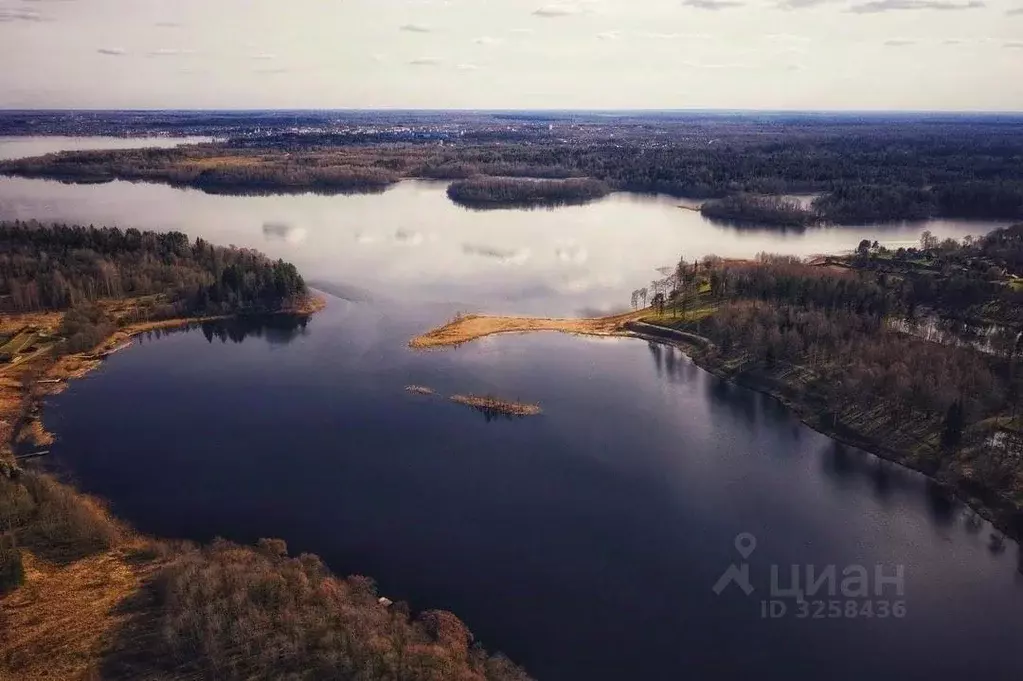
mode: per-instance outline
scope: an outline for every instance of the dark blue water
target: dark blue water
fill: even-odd
[[[503,650],[540,679],[819,678],[1018,678],[1023,662],[1016,647],[1023,622],[1023,587],[1016,544],[999,542],[989,526],[929,490],[923,478],[830,440],[802,425],[772,400],[722,382],[699,369],[675,349],[628,339],[586,339],[554,334],[494,337],[453,350],[416,353],[406,349],[406,340],[454,312],[442,306],[353,303],[335,299],[307,324],[268,328],[209,327],[143,340],[49,403],[46,424],[60,436],[53,454],[84,489],[110,499],[115,511],[149,534],[205,540],[217,535],[249,543],[262,536],[284,537],[292,550],[320,553],[337,572],[373,575],[386,596],[409,601],[413,609],[444,608],[456,612],[489,648]],[[791,565],[903,569],[904,594],[857,600],[855,616],[815,619],[791,599],[784,618],[762,618],[761,601],[770,598],[770,566],[780,565],[785,587]],[[443,397],[468,391],[541,402],[542,417],[492,421]],[[744,562],[733,542],[739,533],[752,533],[758,542],[748,561],[752,596],[733,586],[717,596],[711,588],[730,565]],[[905,605],[905,618],[878,617],[881,601]],[[435,398],[407,394],[408,383],[436,388]]]

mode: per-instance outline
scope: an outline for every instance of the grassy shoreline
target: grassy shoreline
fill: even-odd
[[[494,334],[542,331],[558,331],[572,334],[635,338],[679,347],[701,368],[724,380],[767,395],[779,401],[807,426],[841,443],[859,448],[878,457],[922,474],[944,493],[961,501],[1007,536],[1017,540],[1022,536],[1018,525],[1021,509],[1004,500],[983,498],[961,480],[948,475],[946,471],[933,471],[905,448],[886,444],[904,440],[898,433],[867,434],[848,424],[849,414],[829,411],[822,396],[803,390],[804,386],[782,376],[760,371],[749,371],[712,356],[713,343],[705,337],[658,324],[650,309],[622,315],[584,319],[559,319],[473,315],[461,317],[412,339],[408,345],[414,349],[434,349],[455,346]]]

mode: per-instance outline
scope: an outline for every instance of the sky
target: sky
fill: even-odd
[[[0,0],[0,108],[268,108],[675,109],[1023,111],[1023,0],[568,0],[546,4],[543,0]]]

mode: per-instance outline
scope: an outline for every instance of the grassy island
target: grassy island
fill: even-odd
[[[536,404],[512,401],[491,396],[479,396],[471,395],[455,395],[450,398],[453,402],[467,406],[489,415],[500,415],[514,417],[520,417],[540,415],[542,411],[541,407]]]
[[[46,447],[49,437],[40,421],[40,398],[87,372],[137,333],[205,320],[269,314],[309,315],[322,307],[293,266],[245,249],[221,248],[183,234],[0,222],[0,654],[0,678],[33,681],[37,679],[332,678],[486,681],[526,681],[525,673],[502,656],[486,653],[456,616],[440,610],[412,614],[408,605],[380,597],[371,578],[334,576],[315,555],[290,556],[283,540],[262,539],[253,547],[218,540],[205,547],[142,536],[111,515],[102,502],[25,465],[16,456]]]

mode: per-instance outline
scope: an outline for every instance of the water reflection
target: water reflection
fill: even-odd
[[[155,329],[147,332],[139,337],[140,341],[155,341],[164,336],[199,330],[210,344],[217,340],[223,343],[242,343],[248,338],[257,338],[265,340],[269,345],[286,345],[298,338],[308,334],[307,326],[311,317],[305,316],[304,315],[270,315],[250,316],[220,320],[215,320],[192,323],[167,329]]]
[[[930,513],[932,521],[937,525],[943,527],[949,527],[955,522],[959,508],[959,503],[945,486],[928,478],[925,487],[926,493],[927,507]]]

